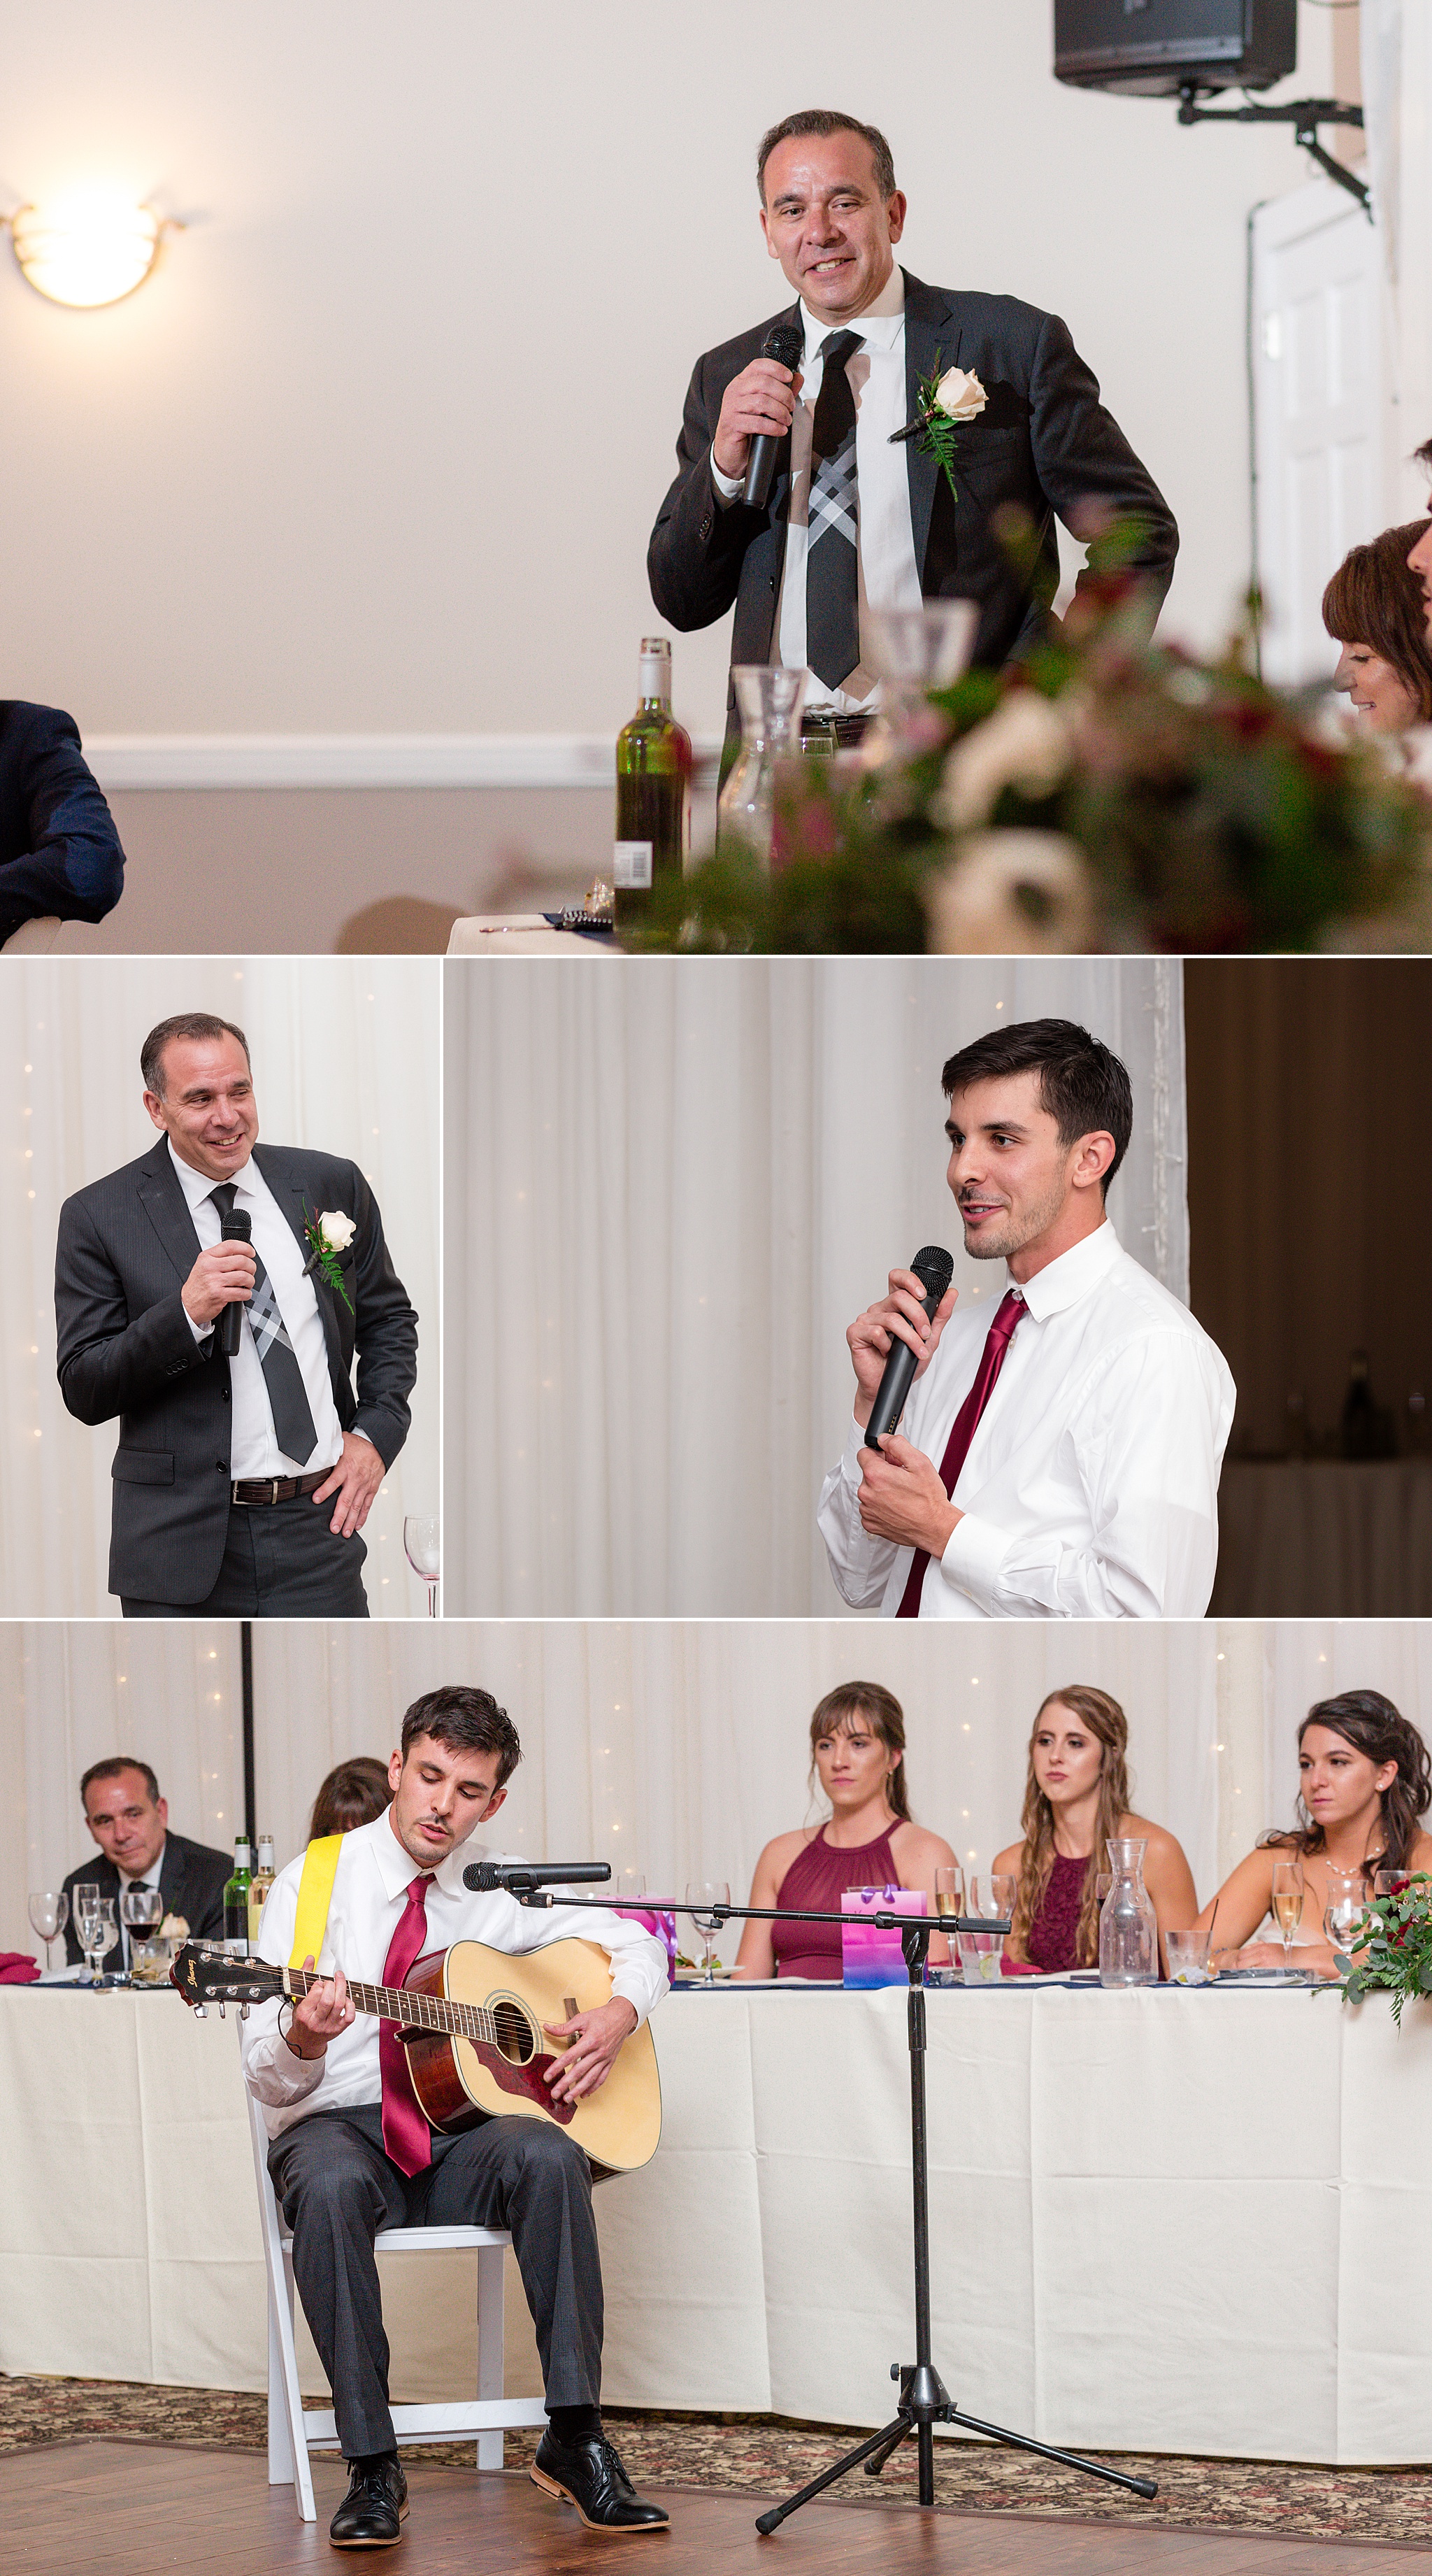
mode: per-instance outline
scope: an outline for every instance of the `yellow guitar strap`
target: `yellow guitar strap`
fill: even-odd
[[[340,1833],[314,1839],[307,1845],[298,1893],[293,1947],[289,1967],[301,1968],[310,1954],[316,1962],[321,1955],[338,1863],[345,1836]]]

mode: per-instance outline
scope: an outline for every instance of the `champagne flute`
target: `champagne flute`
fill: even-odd
[[[45,1945],[47,1972],[50,1966],[50,1951],[53,1940],[63,1932],[69,1919],[69,1896],[62,1890],[58,1892],[32,1892],[28,1898],[28,1911],[32,1929]]]
[[[935,1878],[935,1909],[937,1917],[957,1917],[963,1913],[965,1902],[965,1880],[962,1865],[954,1864],[937,1867]]]
[[[100,1891],[97,1883],[84,1882],[77,1884],[74,1895],[73,1918],[77,1935],[86,1959],[85,1982],[93,1982],[96,1972],[91,1955],[93,1948],[92,1935],[99,1921]]]
[[[1291,1975],[1290,1951],[1293,1932],[1301,1922],[1305,1899],[1305,1883],[1301,1859],[1275,1861],[1272,1879],[1271,1910],[1282,1939],[1284,1956],[1283,1971],[1285,1976]]]
[[[702,1937],[704,1950],[703,1981],[708,1987],[714,1983],[713,1944],[720,1930],[720,1922],[710,1908],[730,1903],[729,1882],[688,1882],[685,1889],[685,1902]]]
[[[104,1975],[103,1962],[108,1952],[117,1946],[120,1937],[114,1899],[100,1898],[96,1915],[90,1918],[92,1928],[89,1946],[93,1955],[94,1983],[102,1987],[111,1981]]]
[[[430,1616],[436,1617],[436,1598],[440,1569],[440,1522],[437,1516],[407,1515],[403,1524],[404,1546],[411,1565],[428,1587],[428,1610]]]

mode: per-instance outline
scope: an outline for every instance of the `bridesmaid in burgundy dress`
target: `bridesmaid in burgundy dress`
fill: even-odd
[[[815,1709],[810,1724],[812,1791],[817,1779],[833,1810],[828,1822],[779,1835],[763,1849],[756,1864],[749,1901],[756,1906],[786,1905],[838,1912],[842,1893],[850,1888],[894,1885],[926,1893],[933,1914],[936,1868],[955,1864],[950,1845],[911,1820],[904,1769],[905,1727],[900,1703],[878,1684],[852,1680],[827,1694]],[[740,1978],[795,1977],[840,1981],[843,1972],[839,1925],[749,1923],[745,1925],[734,1972]],[[935,1936],[929,1956],[939,1965],[948,1954],[942,1936]]]
[[[1007,1956],[1051,1974],[1098,1965],[1097,1874],[1108,1868],[1107,1839],[1145,1839],[1144,1882],[1159,1919],[1161,1970],[1168,1971],[1162,1934],[1194,1924],[1198,1909],[1193,1878],[1182,1847],[1168,1831],[1130,1810],[1126,1716],[1116,1700],[1096,1688],[1076,1685],[1049,1695],[1037,1714],[1029,1748],[1029,1770],[1022,1817],[1023,1839],[996,1855],[992,1870],[1015,1877],[1019,1883]]]

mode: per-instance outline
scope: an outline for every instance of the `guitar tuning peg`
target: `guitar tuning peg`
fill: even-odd
[[[208,2005],[200,2003],[194,2007],[194,2015],[196,2019],[202,2019],[207,2018],[208,2012]]]
[[[224,2000],[220,1999],[218,2003],[218,2014],[222,2022],[226,2017],[226,2008]]]
[[[245,2002],[239,2006],[238,2018],[243,2022],[247,2022],[251,2008],[249,2003]]]

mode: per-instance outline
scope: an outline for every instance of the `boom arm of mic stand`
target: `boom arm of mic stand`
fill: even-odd
[[[713,1920],[719,1925],[731,1920],[759,1920],[847,1924],[854,1918],[842,1913],[804,1909],[743,1907],[725,1903],[696,1908],[685,1900],[647,1895],[636,1901],[571,1897],[546,1888],[516,1894],[522,1906],[550,1909],[554,1906],[582,1910],[686,1914],[696,1920]],[[1007,1936],[1012,1930],[1011,1918],[917,1916],[882,1908],[858,1918],[882,1930],[901,1930],[917,1924],[927,1936],[937,1932],[964,1932]]]

